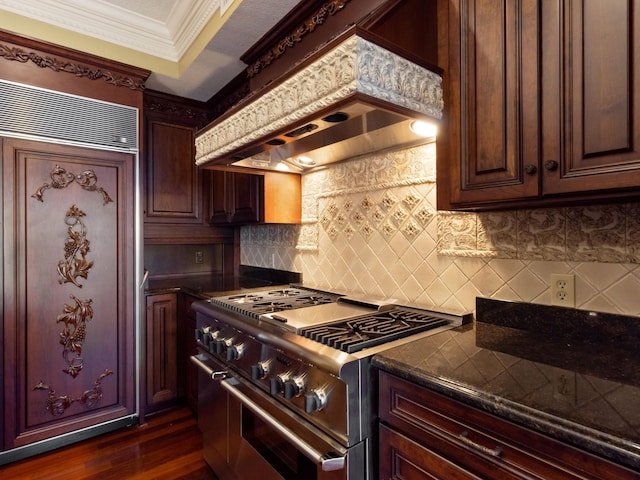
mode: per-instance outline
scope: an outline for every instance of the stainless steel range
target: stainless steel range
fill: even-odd
[[[217,298],[193,304],[197,314],[196,336],[200,353],[191,359],[200,366],[199,423],[203,433],[205,458],[220,478],[303,479],[354,479],[371,480],[376,478],[376,384],[369,361],[376,352],[457,326],[470,321],[470,315],[455,315],[399,305],[394,302],[351,297],[293,285],[288,288],[262,291]]]

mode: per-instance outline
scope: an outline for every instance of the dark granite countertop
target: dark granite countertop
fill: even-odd
[[[479,298],[474,323],[384,351],[372,359],[374,366],[486,411],[597,454],[640,471],[640,318],[513,302],[504,302]]]
[[[246,266],[240,266],[239,275],[227,275],[220,273],[214,273],[183,275],[175,275],[159,277],[151,277],[146,281],[145,294],[149,295],[180,291],[205,299],[218,296],[223,296],[273,286],[285,286],[302,281],[300,273],[265,268]]]

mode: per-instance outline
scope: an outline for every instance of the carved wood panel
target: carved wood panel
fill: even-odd
[[[123,416],[134,412],[133,367],[134,326],[133,279],[133,156],[128,154],[12,139],[3,139],[3,178],[5,225],[4,257],[11,260],[5,274],[5,300],[11,307],[5,310],[5,350],[14,361],[5,366],[5,447],[15,447]]]

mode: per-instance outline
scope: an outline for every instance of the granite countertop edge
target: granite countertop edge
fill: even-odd
[[[151,295],[182,292],[204,300],[214,297],[261,291],[265,289],[286,288],[293,284],[299,284],[302,279],[301,274],[287,271],[241,265],[239,275],[228,275],[221,272],[208,272],[204,273],[158,276],[150,276],[145,285],[144,294]]]
[[[464,403],[549,436],[606,458],[613,462],[635,469],[640,469],[640,452],[634,453],[638,446],[633,442],[595,430],[547,413],[484,391],[456,380],[417,369],[399,360],[387,357],[382,353],[372,357],[372,366],[417,384]]]

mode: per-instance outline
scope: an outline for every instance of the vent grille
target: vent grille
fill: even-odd
[[[0,132],[31,137],[38,137],[137,152],[138,145],[137,116],[138,110],[135,108],[19,84],[0,80]]]

